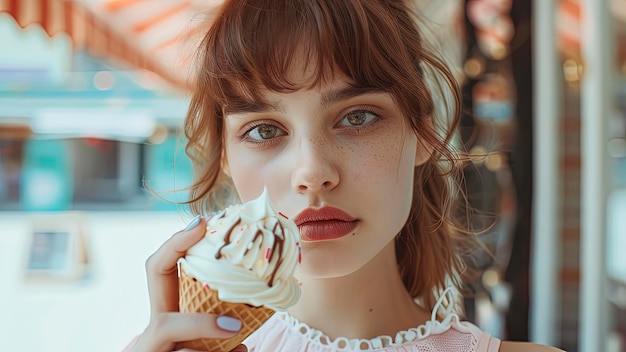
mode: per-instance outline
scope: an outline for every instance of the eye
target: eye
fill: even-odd
[[[266,141],[287,134],[283,130],[276,126],[268,124],[260,124],[255,126],[246,132],[245,136],[253,141],[260,142]]]
[[[339,125],[346,127],[355,127],[364,126],[369,124],[376,120],[379,116],[375,113],[367,110],[356,110],[348,113],[343,117]]]

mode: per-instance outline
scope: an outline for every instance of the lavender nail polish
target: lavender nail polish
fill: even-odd
[[[197,215],[194,219],[191,220],[183,230],[184,231],[188,231],[194,228],[200,223],[201,215]]]
[[[220,316],[216,318],[216,322],[217,326],[224,330],[234,332],[236,332],[240,330],[242,324],[240,320],[227,316]]]

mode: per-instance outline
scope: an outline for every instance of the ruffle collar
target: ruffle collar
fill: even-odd
[[[313,343],[321,346],[339,350],[362,351],[367,351],[390,347],[395,347],[418,340],[424,339],[432,335],[442,334],[454,326],[458,330],[464,332],[469,332],[472,326],[463,324],[458,315],[454,311],[454,307],[453,300],[454,296],[453,289],[449,286],[440,296],[431,313],[431,319],[418,327],[397,332],[395,337],[384,335],[369,339],[340,337],[332,339],[321,331],[310,327],[305,323],[301,322],[285,312],[277,312],[275,316],[285,322],[289,328],[297,332]],[[444,319],[438,320],[437,318],[438,312]]]

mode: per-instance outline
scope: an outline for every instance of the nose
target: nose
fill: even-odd
[[[337,186],[339,182],[339,171],[335,162],[337,151],[333,151],[329,142],[320,137],[312,137],[308,138],[303,138],[300,142],[297,151],[294,169],[292,175],[292,185],[297,192],[302,194],[313,193],[313,194],[331,190]]]

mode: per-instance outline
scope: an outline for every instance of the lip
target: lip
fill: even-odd
[[[334,207],[324,207],[320,208],[309,208],[305,209],[292,219],[299,229],[303,241],[320,241],[331,240],[343,237],[353,232],[358,224],[358,220],[342,210]]]

